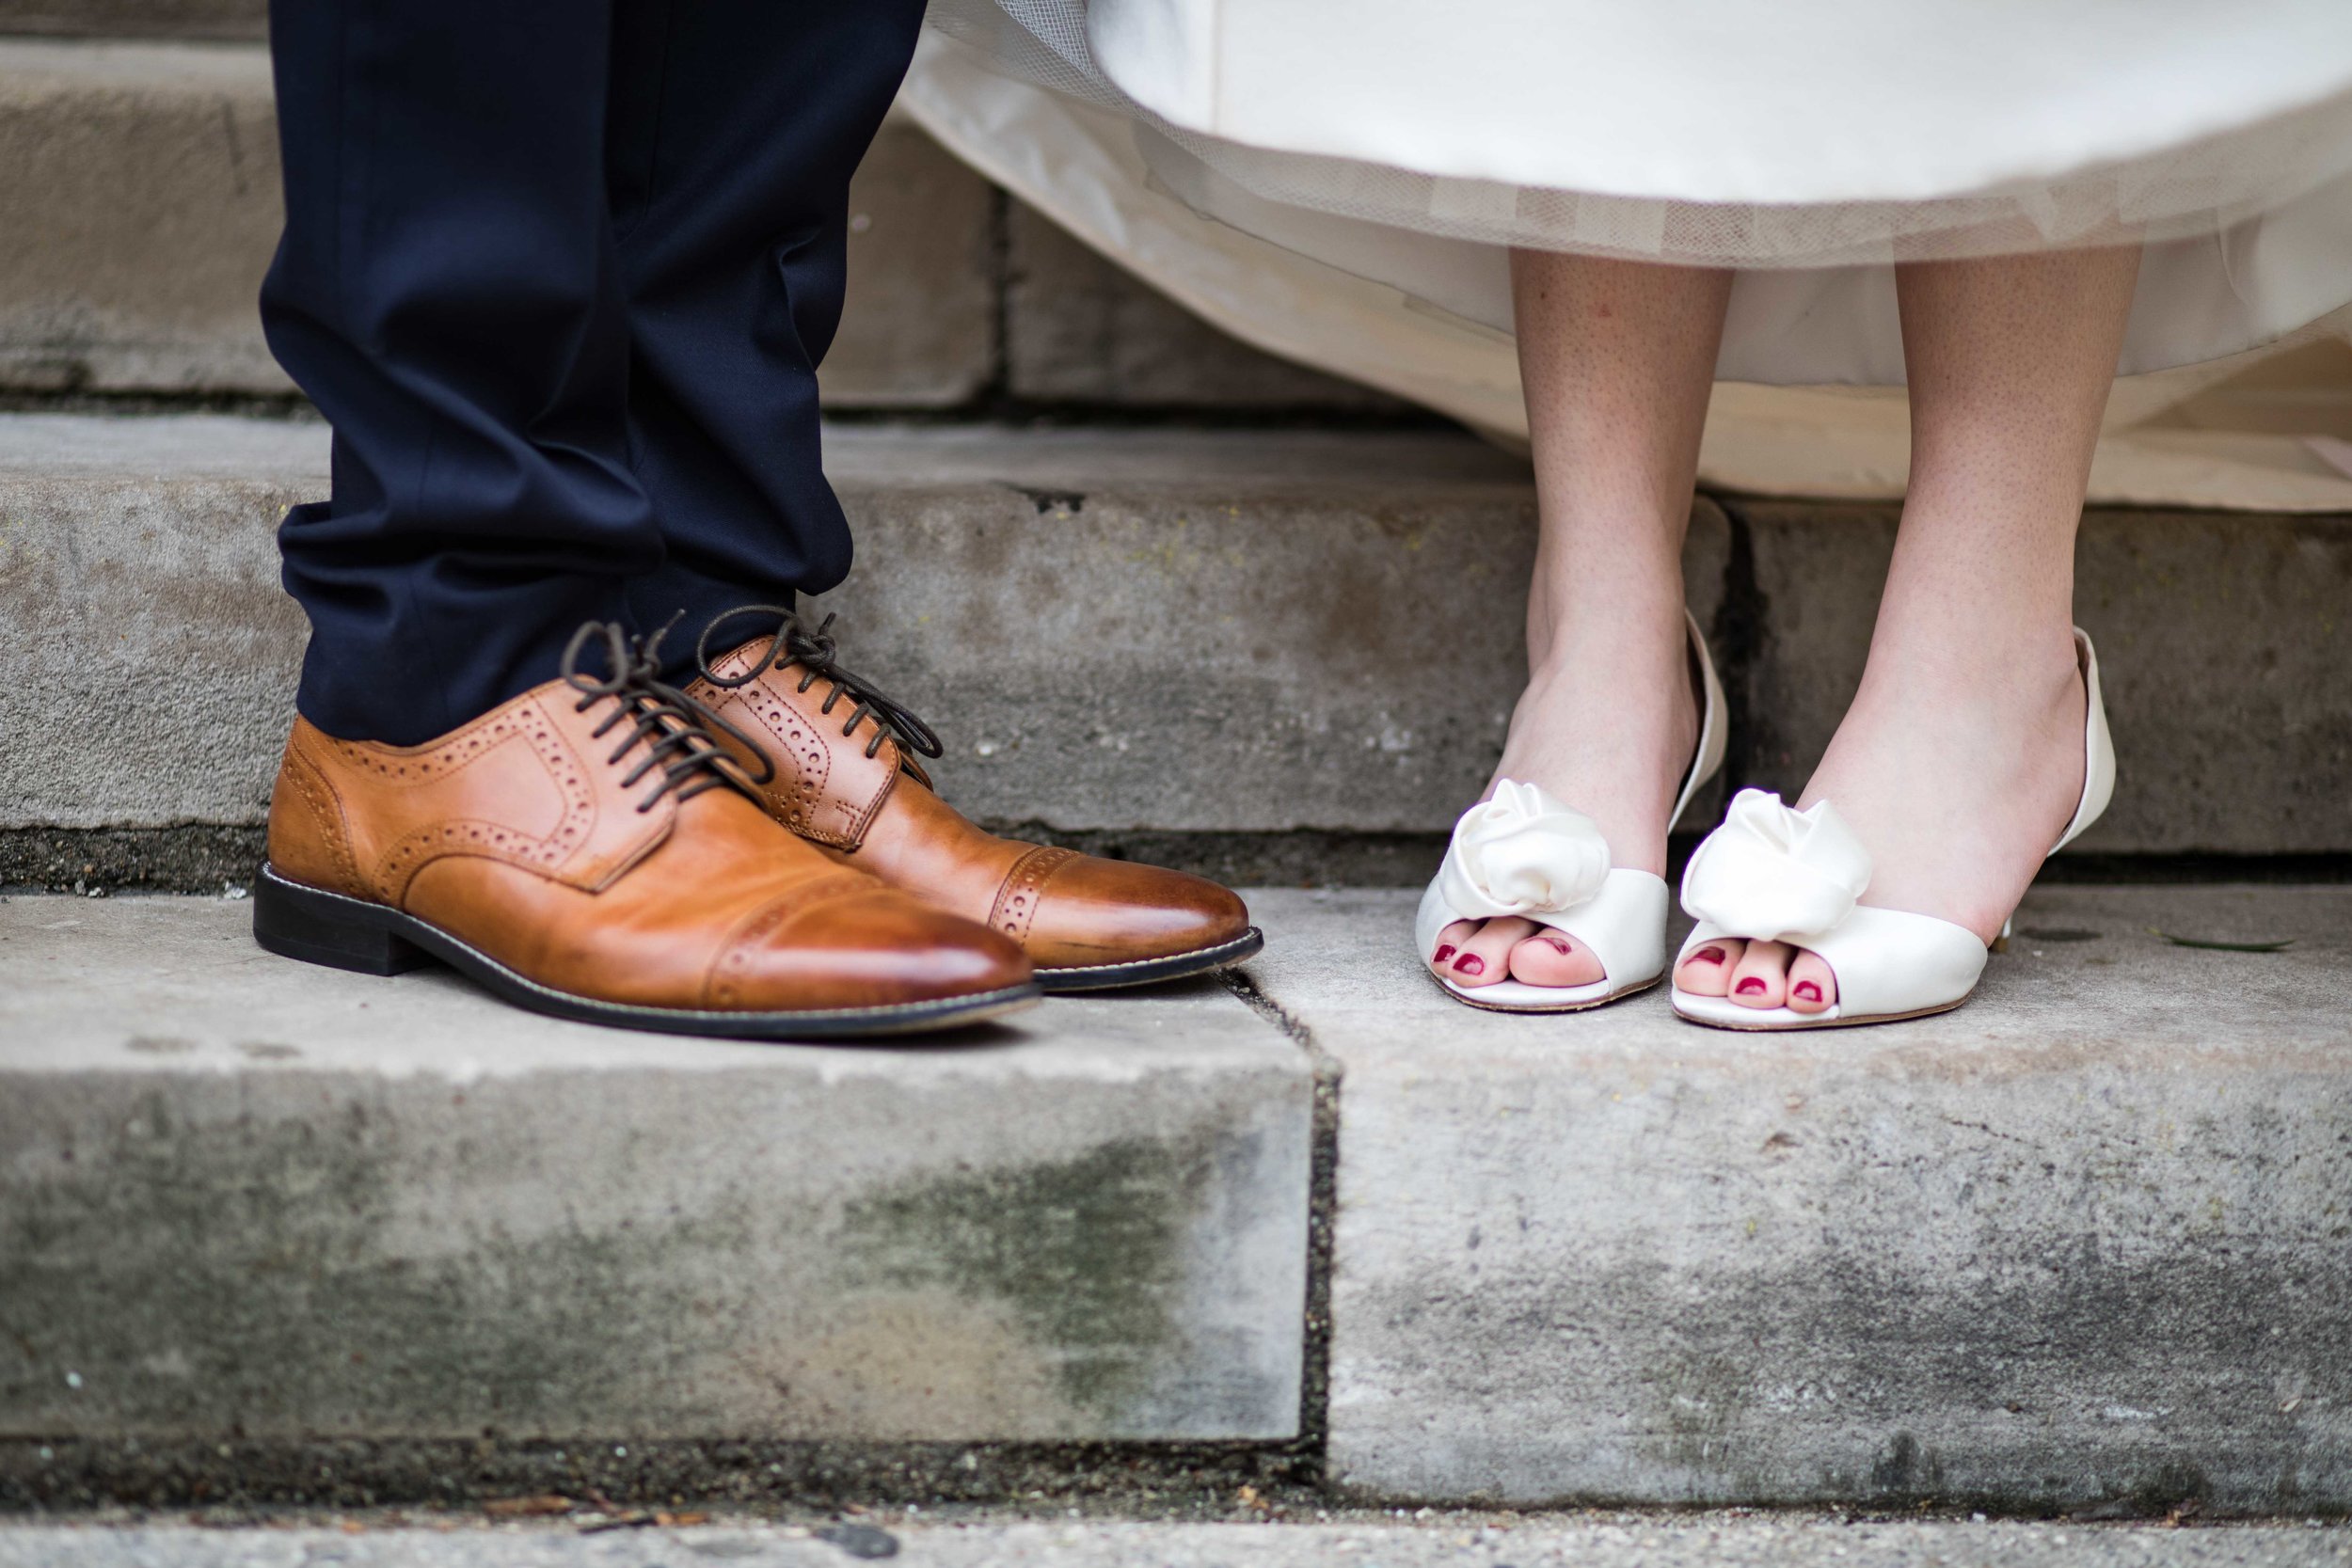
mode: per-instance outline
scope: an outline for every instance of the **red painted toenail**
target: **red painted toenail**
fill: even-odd
[[[1735,989],[1739,995],[1753,995],[1763,994],[1767,990],[1766,983],[1759,978],[1752,976],[1740,981]]]
[[[1440,944],[1434,956],[1433,962],[1442,963],[1454,955],[1457,950],[1454,944]]]
[[[1473,976],[1482,974],[1485,967],[1482,959],[1474,954],[1465,954],[1458,958],[1454,966],[1459,973]]]
[[[1708,947],[1700,950],[1692,956],[1694,961],[1701,961],[1719,964],[1724,961],[1725,956],[1723,950]]]
[[[1548,937],[1539,939],[1564,955],[1572,953],[1573,949],[1567,942],[1554,937]]]
[[[1820,986],[1812,981],[1798,982],[1794,989],[1795,995],[1804,1000],[1818,1002],[1823,997]]]

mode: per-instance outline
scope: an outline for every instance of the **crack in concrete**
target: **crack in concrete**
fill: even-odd
[[[1321,1047],[1304,1022],[1267,995],[1244,968],[1224,972],[1218,978],[1237,999],[1299,1046],[1311,1062],[1314,1083],[1309,1207],[1309,1250],[1299,1434],[1289,1449],[1320,1465],[1327,1450],[1329,1423],[1331,1307],[1341,1122],[1342,1063]]]

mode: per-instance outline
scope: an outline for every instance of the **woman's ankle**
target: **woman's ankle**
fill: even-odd
[[[1559,652],[1537,667],[1514,710],[1510,737],[1496,776],[1532,783],[1594,819],[1610,844],[1615,865],[1663,873],[1667,825],[1665,821],[1697,743],[1700,713],[1690,673],[1687,632],[1677,627],[1678,642],[1668,657],[1644,657],[1622,642],[1597,650],[1584,661]]]
[[[1992,618],[1973,629],[1947,626],[1923,630],[1875,637],[1852,706],[1858,711],[1931,706],[2000,715],[2027,724],[2072,708],[2079,716],[2083,688],[2071,622],[2038,617],[2008,626]]]
[[[1804,804],[1830,799],[1868,848],[1875,867],[1865,903],[1939,916],[1989,939],[2044,858],[2081,797],[2087,694],[2070,646],[2063,666],[2041,657],[1993,660],[1961,667],[1889,667],[1858,696],[1801,799]]]

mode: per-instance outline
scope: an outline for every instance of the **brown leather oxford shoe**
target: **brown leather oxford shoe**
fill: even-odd
[[[771,765],[760,793],[776,819],[834,856],[934,905],[985,924],[1022,944],[1047,992],[1098,990],[1198,974],[1237,965],[1263,946],[1241,898],[1200,877],[995,836],[979,829],[941,800],[912,752],[939,756],[939,741],[918,719],[838,666],[825,623],[811,633],[788,610],[755,605],[722,616],[706,629],[697,658],[704,673],[687,691],[754,743],[743,760]],[[777,630],[742,642],[713,662],[707,645],[721,626],[755,615],[774,618]]]
[[[334,739],[297,719],[272,797],[266,862],[255,890],[255,938],[271,952],[336,967],[389,975],[438,958],[512,1003],[559,1016],[646,1029],[757,1038],[830,1038],[889,1034],[973,1022],[1032,1004],[1039,990],[1016,942],[841,865],[775,824],[690,701],[657,680],[650,649],[594,625],[574,641],[563,674],[434,742],[408,748]],[[612,673],[600,679],[581,673],[578,657],[592,635],[603,643]]]

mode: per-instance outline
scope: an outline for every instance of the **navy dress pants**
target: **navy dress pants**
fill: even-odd
[[[297,705],[328,735],[411,745],[442,734],[555,674],[564,644],[591,617],[650,630],[683,610],[666,651],[677,673],[705,619],[732,605],[830,588],[849,570],[851,542],[820,465],[816,369],[836,327],[843,293],[848,183],[907,68],[923,0],[273,0],[271,19],[288,226],[262,295],[271,349],[334,426],[332,499],[294,510],[280,529],[285,581],[312,626]]]

